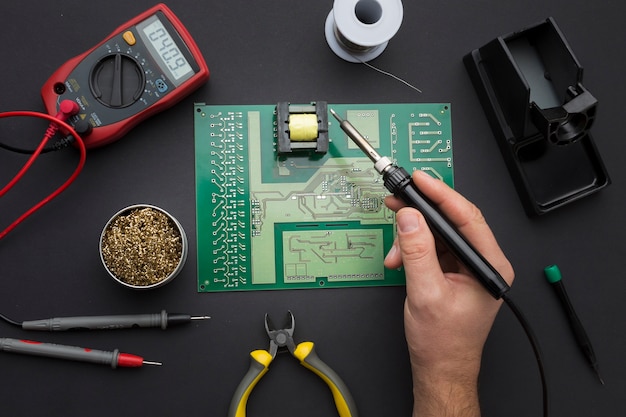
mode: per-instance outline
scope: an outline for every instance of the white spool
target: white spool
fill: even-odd
[[[369,61],[379,56],[385,49],[389,41],[400,28],[403,17],[403,8],[401,0],[335,0],[333,6],[325,22],[325,34],[327,42],[335,54],[347,61],[356,63]]]

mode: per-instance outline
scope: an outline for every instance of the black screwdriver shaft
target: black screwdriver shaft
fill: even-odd
[[[560,270],[557,265],[551,265],[543,269],[547,280],[551,285],[555,292],[560,302],[568,320],[573,334],[581,351],[592,368],[601,384],[606,384],[600,374],[598,362],[590,339],[571,302],[562,280],[562,276]]]

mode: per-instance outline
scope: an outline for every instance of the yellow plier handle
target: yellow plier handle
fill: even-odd
[[[232,398],[228,413],[228,417],[245,417],[247,401],[252,390],[261,378],[268,370],[273,357],[268,351],[262,350],[256,350],[250,353],[251,360],[249,369],[237,388]]]
[[[333,369],[332,369],[317,356],[313,342],[301,342],[296,348],[293,355],[300,360],[301,365],[312,371],[320,377],[329,387],[331,391],[340,417],[358,417],[358,414],[355,403],[346,385]]]

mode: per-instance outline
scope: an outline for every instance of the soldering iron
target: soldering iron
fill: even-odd
[[[382,175],[385,187],[409,206],[418,210],[422,213],[434,235],[442,241],[446,246],[495,299],[503,299],[517,318],[527,335],[532,346],[537,362],[541,378],[543,391],[543,413],[544,417],[548,416],[549,410],[546,377],[538,341],[525,317],[513,302],[508,294],[510,287],[496,270],[457,230],[445,216],[417,187],[412,180],[410,174],[403,168],[397,166],[389,157],[381,156],[350,122],[341,118],[333,109],[328,109],[337,120],[341,128],[350,138],[372,161],[377,172]]]
[[[376,171],[382,175],[385,187],[408,205],[417,209],[423,214],[432,231],[469,270],[496,299],[500,299],[510,288],[503,278],[487,260],[460,234],[456,230],[429,199],[420,192],[405,169],[397,166],[387,157],[380,155],[358,131],[351,123],[341,118],[334,110],[330,109],[331,113],[339,122],[342,129],[369,158],[374,164]]]

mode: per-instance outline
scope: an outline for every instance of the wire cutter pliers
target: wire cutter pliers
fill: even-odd
[[[280,348],[286,348],[295,357],[300,360],[300,364],[317,374],[330,388],[340,417],[358,417],[358,415],[354,401],[346,385],[336,373],[318,357],[315,351],[313,342],[303,342],[296,345],[293,339],[293,335],[295,327],[295,319],[290,310],[288,313],[289,327],[281,329],[272,329],[271,322],[267,314],[265,316],[265,328],[270,340],[269,350],[255,350],[250,353],[251,359],[250,367],[237,388],[231,402],[228,413],[228,417],[245,417],[247,400],[252,390],[261,378],[268,370],[270,364]]]

